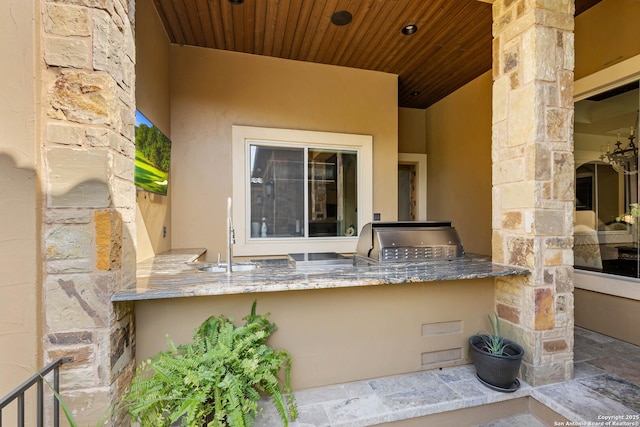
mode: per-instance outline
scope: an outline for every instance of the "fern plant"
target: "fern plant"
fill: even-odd
[[[167,337],[169,351],[159,353],[139,365],[130,387],[123,398],[132,418],[143,426],[169,426],[180,419],[181,426],[236,427],[248,427],[254,424],[261,393],[267,393],[272,399],[286,427],[289,420],[298,417],[290,382],[291,357],[285,350],[276,351],[265,343],[277,326],[268,320],[269,314],[257,315],[255,301],[250,314],[244,318],[245,324],[238,327],[234,326],[232,319],[221,316],[213,316],[204,321],[194,332],[192,342],[178,347]],[[280,380],[277,375],[284,370],[284,381]]]

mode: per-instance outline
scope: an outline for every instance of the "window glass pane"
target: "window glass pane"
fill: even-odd
[[[357,214],[358,163],[356,151],[320,149],[309,149],[308,156],[308,217],[309,237],[350,236],[355,236],[358,229]]]
[[[638,155],[637,148],[639,96],[638,81],[628,85],[576,102],[574,136],[576,165],[574,243],[574,267],[629,277],[639,277],[640,258],[638,228]]]
[[[304,237],[305,233],[304,194],[304,148],[297,148],[251,145],[250,149],[251,161],[251,178],[250,182],[251,190],[250,202],[251,238],[294,237]]]
[[[232,211],[236,235],[235,254],[242,256],[271,255],[305,252],[354,252],[358,237],[356,231],[373,217],[373,137],[366,135],[243,126],[234,125],[232,129],[233,179],[233,198]],[[308,225],[311,218],[313,230]],[[320,194],[324,192],[324,201]]]

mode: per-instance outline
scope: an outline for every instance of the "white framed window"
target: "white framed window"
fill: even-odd
[[[274,255],[302,252],[355,252],[359,229],[372,218],[372,136],[366,135],[243,126],[234,125],[232,129],[233,189],[233,219],[236,237],[234,254],[243,256]]]
[[[622,149],[626,149],[632,136],[637,145],[638,128],[638,110],[640,106],[640,94],[637,82],[640,78],[640,54],[630,58],[574,82],[574,151],[576,171],[575,178],[576,199],[574,217],[574,247],[575,287],[582,289],[638,300],[639,294],[636,288],[640,277],[637,266],[640,255],[637,244],[639,240],[635,205],[640,199],[640,175],[635,171],[627,171],[624,166],[614,166],[605,162],[606,152],[615,150],[617,139],[621,140]],[[638,158],[633,159],[637,171]]]

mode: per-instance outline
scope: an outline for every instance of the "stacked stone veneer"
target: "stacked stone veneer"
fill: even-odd
[[[493,29],[494,37],[493,60],[493,238],[493,258],[495,262],[526,267],[533,273],[529,276],[496,280],[496,309],[511,337],[521,343],[526,350],[521,373],[525,380],[535,386],[571,378],[573,370],[573,264],[572,241],[574,194],[573,133],[574,2],[570,0],[496,0],[493,6]]]
[[[135,188],[133,182],[135,152],[134,141],[135,107],[135,49],[133,32],[134,0],[42,0],[41,5],[42,91],[42,126],[41,145],[43,202],[43,346],[45,363],[63,356],[73,356],[74,362],[63,367],[61,377],[63,395],[75,413],[80,425],[93,425],[116,402],[129,381],[134,367],[134,326],[132,304],[112,304],[110,298],[116,288],[135,279]],[[125,424],[120,413],[110,416],[112,425]]]

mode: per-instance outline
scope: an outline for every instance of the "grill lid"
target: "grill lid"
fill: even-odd
[[[357,255],[381,262],[402,261],[417,261],[433,259],[451,259],[464,256],[464,251],[458,235],[455,229],[449,221],[431,221],[421,222],[408,221],[404,222],[375,222],[366,224],[360,234],[356,250]]]

